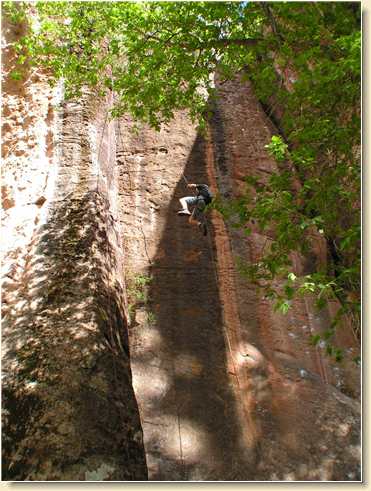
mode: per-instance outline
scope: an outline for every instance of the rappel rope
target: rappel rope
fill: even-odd
[[[225,338],[227,343],[231,358],[231,362],[233,366],[234,373],[236,380],[240,393],[242,392],[242,387],[239,378],[238,374],[237,365],[235,361],[229,333],[223,321],[223,329]],[[212,264],[212,268],[214,275],[216,287],[218,288],[219,282],[219,278],[217,266],[217,261],[214,252],[214,250],[210,233],[207,233],[208,237],[208,246]],[[187,185],[188,182],[183,173],[182,176]],[[203,220],[206,227],[206,218],[203,214]]]
[[[187,186],[188,186],[188,181],[184,175],[184,173],[182,173],[182,177],[184,180]]]

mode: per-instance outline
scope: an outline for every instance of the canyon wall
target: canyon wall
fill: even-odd
[[[3,480],[238,480],[360,480],[360,370],[350,362],[332,363],[322,350],[309,344],[309,335],[325,330],[336,310],[336,304],[318,314],[310,298],[296,301],[286,317],[274,311],[273,305],[237,272],[236,257],[257,262],[269,237],[254,229],[250,237],[229,226],[215,209],[207,213],[207,236],[178,214],[180,197],[191,194],[186,182],[208,183],[214,192],[226,197],[238,197],[243,190],[245,176],[259,173],[268,177],[277,167],[264,148],[275,129],[265,115],[249,84],[240,79],[217,85],[220,94],[207,134],[199,135],[185,112],[179,112],[173,121],[156,132],[143,125],[133,133],[134,122],[127,116],[115,121],[107,117],[114,97],[99,98],[88,90],[79,101],[63,101],[63,85],[51,90],[44,73],[28,70],[21,82],[8,78],[14,59],[5,45],[3,93],[3,230],[3,385]],[[296,275],[303,275],[326,256],[325,245],[318,239],[310,258],[295,257]],[[356,356],[359,348],[344,325],[337,341]],[[21,32],[6,24],[4,31],[6,43]]]
[[[3,84],[3,147],[4,155],[2,180],[6,192],[3,222],[3,264],[4,268],[2,330],[2,424],[3,480],[141,480],[147,477],[139,414],[131,382],[125,288],[122,266],[124,261],[120,238],[115,225],[117,210],[115,203],[117,185],[115,124],[105,118],[105,108],[112,104],[111,99],[101,100],[89,92],[79,101],[64,102],[49,88],[45,74],[36,72],[14,85],[6,72]],[[6,26],[5,36],[12,36],[12,26]]]
[[[270,238],[269,233],[261,233],[254,223],[248,223],[253,232],[247,238],[243,230],[226,226],[217,214],[213,216],[219,267],[219,289],[225,292],[225,302],[235,299],[236,309],[229,315],[230,337],[237,370],[250,397],[248,402],[250,418],[254,421],[257,457],[256,479],[312,480],[354,479],[359,470],[356,464],[359,448],[357,442],[359,437],[358,418],[360,390],[359,369],[351,359],[360,352],[350,325],[344,324],[339,328],[335,342],[346,349],[347,360],[338,364],[324,354],[324,348],[311,346],[308,335],[323,333],[328,327],[339,305],[332,302],[327,309],[317,312],[312,298],[295,299],[287,315],[274,311],[273,302],[267,299],[232,266],[238,257],[252,264],[259,261]],[[249,84],[237,77],[234,81],[218,84],[219,98],[211,123],[211,141],[208,160],[210,180],[223,196],[238,198],[244,191],[244,176],[254,175],[265,181],[272,172],[277,172],[277,166],[265,149],[276,129],[265,115]],[[299,277],[313,271],[327,256],[325,240],[313,231],[311,252],[307,257],[293,256],[295,274]]]
[[[323,348],[310,345],[310,334],[324,333],[338,306],[332,305],[318,313],[311,298],[297,299],[286,317],[274,311],[272,302],[266,299],[237,271],[236,258],[241,257],[250,262],[258,261],[269,236],[263,234],[252,224],[253,233],[248,237],[242,231],[228,226],[215,209],[208,213],[208,233],[206,237],[175,212],[180,208],[179,197],[192,194],[186,186],[187,182],[207,182],[215,193],[227,197],[239,197],[244,190],[244,176],[260,174],[266,177],[277,169],[274,161],[264,150],[275,129],[264,113],[249,84],[237,77],[233,82],[218,85],[219,97],[207,135],[197,134],[185,114],[178,114],[173,122],[156,133],[143,125],[136,137],[128,131],[133,124],[128,117],[120,121],[119,166],[122,177],[120,197],[123,201],[122,230],[128,270],[147,278],[146,294],[135,306],[130,332],[133,380],[142,419],[149,477],[156,480],[354,480],[360,477],[359,416],[359,369],[352,361],[336,363],[326,356]],[[326,260],[326,245],[319,234],[313,234],[313,251],[306,257],[294,257],[296,276],[308,274],[318,262]],[[358,347],[349,327],[343,325],[335,342],[347,349],[348,359],[358,354]]]

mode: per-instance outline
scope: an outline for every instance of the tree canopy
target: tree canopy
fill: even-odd
[[[247,6],[245,2],[141,2],[38,2],[35,7],[38,21],[32,24],[33,30],[17,47],[23,55],[27,54],[32,63],[41,63],[50,68],[55,78],[65,77],[67,97],[74,95],[85,85],[113,88],[118,97],[116,114],[128,111],[135,117],[157,128],[161,121],[170,121],[175,110],[186,107],[194,118],[199,118],[205,107],[205,98],[199,88],[205,89],[209,96],[213,93],[211,75],[217,68],[229,75],[242,68],[249,61],[249,54],[244,48],[256,43],[260,30],[259,8]],[[8,7],[13,7],[13,17],[26,15],[28,4],[24,3],[22,12],[9,2]]]
[[[51,80],[65,79],[66,97],[77,96],[86,85],[96,87],[100,91],[113,90],[116,96],[115,117],[126,112],[158,129],[161,123],[170,121],[177,109],[188,109],[192,118],[205,128],[208,116],[209,101],[217,96],[212,76],[217,70],[222,79],[232,78],[241,71],[250,79],[263,105],[276,119],[279,131],[267,149],[278,161],[280,172],[265,183],[253,178],[247,179],[246,195],[238,201],[226,203],[216,202],[221,211],[249,234],[248,220],[254,219],[262,230],[275,227],[275,239],[260,264],[243,265],[242,269],[259,284],[268,280],[267,294],[276,300],[277,307],[285,313],[295,294],[310,292],[316,295],[318,307],[322,308],[333,295],[341,301],[339,315],[350,314],[358,332],[360,307],[360,164],[361,4],[356,2],[154,2],[38,2],[34,4],[5,2],[5,8],[15,23],[33,11],[30,33],[15,45],[21,63],[41,64],[50,70]],[[315,226],[327,241],[331,255],[329,265],[299,281],[292,272],[290,253],[295,250],[308,251],[308,231]],[[288,279],[284,291],[278,291],[270,286],[276,277]],[[341,355],[329,346],[329,354]],[[327,334],[332,336],[336,321]],[[293,182],[299,180],[300,190]]]

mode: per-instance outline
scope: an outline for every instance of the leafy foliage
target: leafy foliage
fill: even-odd
[[[247,6],[243,3],[177,2],[36,2],[36,11],[39,21],[30,33],[17,47],[20,53],[27,53],[33,63],[40,63],[49,68],[56,79],[65,77],[67,97],[77,95],[84,85],[112,88],[118,96],[115,115],[128,111],[136,118],[147,122],[158,129],[160,122],[171,120],[176,109],[187,108],[193,118],[204,122],[202,115],[206,106],[205,94],[211,97],[214,93],[210,76],[218,66],[223,73],[232,74],[248,61],[248,52],[240,47],[245,43],[254,42],[250,37],[256,34],[255,15],[246,16]],[[13,17],[19,15],[19,5],[14,2],[6,2],[6,7]],[[23,9],[32,9],[27,3],[23,3]]]
[[[128,305],[129,319],[131,324],[135,319],[136,312],[137,308],[147,304],[149,300],[148,295],[148,289],[153,277],[142,274],[135,274],[129,273],[126,278],[127,284]],[[147,311],[147,319],[149,324],[154,324],[156,319],[153,313]]]
[[[257,180],[250,183],[252,190],[248,195],[256,198],[247,204],[247,216],[256,220],[262,230],[275,227],[275,237],[257,270],[264,279],[279,274],[286,276],[292,269],[290,254],[295,250],[305,254],[312,249],[310,237],[314,228],[326,239],[331,256],[330,261],[306,277],[305,282],[294,289],[297,294],[310,293],[316,295],[318,308],[323,308],[330,298],[336,297],[342,304],[334,324],[345,314],[351,316],[357,334],[360,328],[360,291],[361,243],[360,202],[361,183],[360,150],[360,78],[361,68],[360,4],[320,3],[315,2],[309,4],[289,3],[270,4],[266,24],[275,26],[271,30],[272,39],[264,38],[267,48],[275,39],[276,47],[271,51],[261,49],[261,54],[252,64],[251,75],[258,94],[271,111],[280,108],[280,122],[281,136],[275,135],[266,149],[277,161],[279,171],[264,185]],[[329,348],[327,352],[339,359],[339,353]],[[282,299],[282,310],[286,304]]]
[[[278,170],[265,183],[257,177],[246,177],[246,195],[234,202],[216,201],[214,205],[237,227],[242,227],[248,236],[252,219],[261,231],[270,232],[262,259],[256,264],[240,264],[240,270],[262,286],[281,312],[287,312],[295,295],[315,295],[318,307],[323,308],[329,299],[336,297],[342,304],[331,330],[343,314],[351,315],[359,333],[360,301],[360,86],[361,64],[360,3],[344,2],[77,2],[4,3],[7,13],[15,23],[22,21],[32,12],[30,33],[14,46],[22,63],[27,58],[32,64],[41,64],[49,69],[52,81],[64,77],[68,97],[78,96],[85,86],[97,87],[98,91],[114,90],[117,101],[113,111],[114,117],[126,112],[156,128],[172,119],[175,110],[184,109],[205,129],[210,103],[216,96],[212,75],[217,69],[222,78],[231,78],[242,69],[250,79],[260,100],[279,121],[281,134],[273,137],[266,150],[276,158]],[[332,257],[328,262],[298,279],[293,273],[292,256],[294,252],[308,254],[312,247],[314,229],[326,239]],[[275,279],[285,279],[282,288],[274,287]],[[328,348],[337,359],[341,354]]]

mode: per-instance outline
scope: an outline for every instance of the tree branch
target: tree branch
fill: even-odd
[[[200,49],[214,47],[219,47],[232,45],[243,46],[255,46],[263,38],[257,38],[253,39],[249,38],[222,38],[209,40],[204,42],[200,39],[191,33],[187,33],[187,37],[192,37],[195,39],[197,44],[193,43],[183,42],[177,42],[176,45],[184,48],[193,49]],[[160,43],[164,43],[166,45],[171,45],[170,41],[173,37],[177,36],[182,33],[182,31],[174,32],[166,39],[162,39],[156,36],[159,30],[152,34],[145,34],[138,29],[136,31],[145,37],[145,40],[152,39]]]
[[[257,45],[260,39],[234,39],[223,38],[219,39],[216,39],[203,42],[200,40],[199,44],[182,42],[177,44],[182,48],[191,49],[198,49],[203,50],[201,49],[215,48],[226,47],[234,45],[239,46],[253,46]]]
[[[220,38],[222,39],[216,39],[208,42],[207,44],[211,46],[226,46],[230,45],[249,46],[254,46],[259,42],[257,41],[262,40],[258,38],[256,39],[247,38],[249,39],[242,38],[238,39],[224,38]]]
[[[267,16],[270,22],[271,26],[273,32],[276,36],[282,43],[284,40],[282,34],[280,33],[275,19],[272,13],[272,11],[268,4],[264,2],[260,2],[261,7]]]

